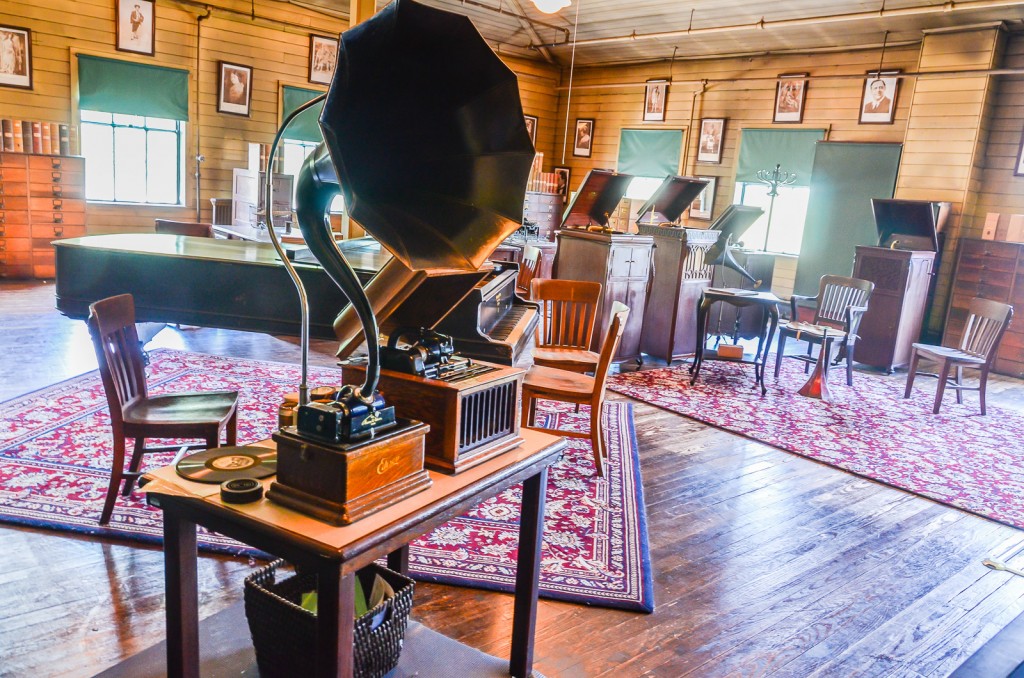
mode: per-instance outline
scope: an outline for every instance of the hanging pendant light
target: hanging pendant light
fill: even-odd
[[[539,11],[548,14],[553,14],[557,12],[561,9],[570,6],[572,0],[533,0],[533,2]]]

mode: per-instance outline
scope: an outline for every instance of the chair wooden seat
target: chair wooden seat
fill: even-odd
[[[986,391],[988,375],[1004,334],[1012,319],[1013,309],[1011,305],[977,297],[970,301],[968,308],[969,313],[959,345],[955,347],[917,343],[912,344],[912,354],[903,398],[910,398],[916,374],[935,377],[939,380],[933,405],[933,414],[939,414],[944,393],[947,387],[955,390],[958,405],[963,403],[963,390],[979,390],[981,416],[986,414]],[[965,367],[979,370],[979,382],[976,387],[963,384],[963,371]],[[918,365],[921,358],[939,363],[938,373],[918,373]],[[954,375],[949,374],[955,369]]]
[[[611,309],[612,319],[603,342],[593,377],[575,372],[534,364],[526,374],[522,389],[523,400],[522,425],[528,427],[533,425],[536,412],[536,402],[539,397],[577,404],[590,404],[590,429],[588,433],[536,427],[540,430],[565,436],[590,439],[592,447],[596,471],[599,476],[605,476],[606,448],[601,420],[607,379],[611,364],[621,338],[630,309],[619,302],[614,302]]]
[[[534,364],[585,373],[593,373],[598,366],[599,354],[590,349],[596,324],[596,316],[602,288],[601,284],[596,282],[549,279],[532,279],[531,284],[531,300],[541,304],[541,318],[536,330],[535,348],[533,354]]]
[[[170,436],[172,429],[177,437],[205,437],[206,430],[212,425],[218,425],[235,410],[238,392],[230,391],[211,391],[209,392],[189,392],[152,396],[134,402],[123,409],[123,417],[126,428],[133,425],[144,426],[158,425]]]
[[[193,393],[180,393],[149,396],[142,351],[135,325],[134,303],[131,295],[124,294],[91,303],[87,322],[97,358],[110,413],[113,436],[113,456],[110,480],[99,523],[106,524],[111,517],[121,480],[125,481],[122,495],[129,496],[140,473],[143,454],[177,448],[181,446],[146,448],[146,438],[166,438],[203,439],[203,445],[191,447],[212,448],[219,446],[220,436],[224,431],[227,445],[236,445],[237,411],[237,392],[224,390]],[[133,456],[125,470],[126,439],[134,438]]]
[[[551,367],[583,373],[593,372],[599,362],[600,356],[597,352],[584,349],[537,347],[533,353],[533,360],[535,365]]]

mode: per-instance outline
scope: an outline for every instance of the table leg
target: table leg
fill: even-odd
[[[769,318],[769,328],[765,343],[764,353],[761,359],[760,382],[762,392],[762,396],[765,395],[767,390],[764,384],[764,378],[765,366],[779,322],[779,314],[777,304],[772,304],[768,305],[767,310]],[[782,355],[780,350],[777,355],[776,361],[781,359]],[[778,374],[778,369],[775,373]]]
[[[405,545],[388,554],[387,559],[387,564],[388,568],[403,575],[408,575],[409,557],[409,546]]]
[[[316,675],[322,678],[349,678],[353,676],[354,617],[355,613],[354,594],[354,574],[342,576],[339,562],[331,562],[317,570],[318,604],[316,650]]]
[[[165,608],[167,641],[166,646],[168,675],[185,678],[199,678],[199,644],[198,621],[196,524],[166,510],[163,515],[164,525],[165,579],[166,604]]]
[[[524,481],[519,536],[510,668],[510,674],[517,678],[527,678],[532,674],[532,670],[537,601],[539,582],[545,501],[545,490],[547,483],[547,467]]]
[[[706,339],[707,313],[710,304],[702,294],[701,302],[698,304],[697,311],[695,356],[690,368],[691,378],[691,385],[694,384],[698,376],[703,358],[704,348]]]

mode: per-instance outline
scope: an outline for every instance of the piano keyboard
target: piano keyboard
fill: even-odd
[[[515,330],[520,321],[530,312],[536,312],[533,307],[522,305],[512,305],[504,315],[494,326],[488,334],[492,340],[503,341],[507,340]]]

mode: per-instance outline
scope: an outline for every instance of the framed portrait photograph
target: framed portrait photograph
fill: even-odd
[[[537,116],[525,115],[524,119],[527,131],[530,137],[532,143],[536,144],[536,134],[538,122]]]
[[[309,82],[330,85],[337,62],[339,45],[337,38],[315,35],[310,35]]]
[[[807,82],[804,78],[808,73],[796,73],[794,74],[782,74],[778,76],[773,122],[780,123],[802,123],[803,111],[806,98]]]
[[[221,61],[219,65],[217,111],[219,112],[245,116],[249,117],[252,91],[252,67],[229,63]]]
[[[901,71],[878,71],[868,72],[865,82],[860,109],[859,122],[863,124],[893,124],[899,80],[897,76]]]
[[[556,192],[561,195],[564,199],[568,199],[568,193],[571,174],[571,169],[568,167],[563,167],[557,166],[552,168],[557,180]]]
[[[663,122],[665,119],[665,112],[668,84],[668,80],[647,80],[646,87],[643,121],[648,121]]]
[[[590,157],[592,153],[592,149],[595,119],[576,119],[573,155],[580,157]]]
[[[29,29],[0,25],[0,85],[5,86],[32,89],[31,55],[31,33]]]
[[[708,163],[721,163],[724,129],[726,120],[722,118],[703,118],[701,123],[697,161]]]
[[[145,54],[152,56],[155,51],[155,0],[116,0],[116,50]]]
[[[698,177],[698,178],[709,182],[706,187],[691,204],[689,208],[689,217],[693,219],[706,220],[710,220],[712,216],[717,177]]]

